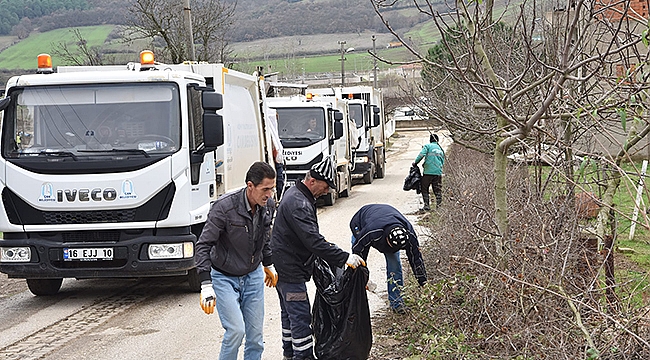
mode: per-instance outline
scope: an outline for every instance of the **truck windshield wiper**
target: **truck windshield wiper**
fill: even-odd
[[[304,137],[293,137],[289,138],[281,139],[282,140],[290,141],[294,140],[305,141],[311,141],[315,140],[314,138]]]
[[[95,153],[121,153],[140,154],[146,157],[146,158],[150,158],[150,156],[145,150],[139,149],[86,149],[82,150],[77,150],[78,152]]]
[[[37,154],[41,155],[57,157],[71,157],[74,161],[78,161],[78,157],[73,153],[68,151],[50,151],[42,150]]]

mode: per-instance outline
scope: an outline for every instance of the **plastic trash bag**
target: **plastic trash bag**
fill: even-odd
[[[314,265],[313,278],[317,289],[313,307],[312,325],[315,341],[315,352],[319,360],[364,360],[368,358],[372,345],[372,335],[369,306],[365,287],[369,278],[369,269],[363,265],[353,269],[348,267],[344,270],[340,268],[331,268],[327,262],[317,257]]]
[[[412,165],[407,176],[404,181],[403,189],[404,191],[415,190],[418,195],[421,191],[421,178],[422,176],[419,167],[416,165]]]

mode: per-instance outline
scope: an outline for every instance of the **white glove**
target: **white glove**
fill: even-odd
[[[278,279],[278,275],[273,264],[264,267],[265,279],[264,281],[267,287],[275,287],[277,283]]]
[[[354,269],[359,266],[361,265],[366,266],[366,264],[364,260],[359,255],[355,254],[350,254],[345,264]]]
[[[213,288],[211,283],[206,283],[201,285],[201,298],[200,303],[201,307],[206,314],[213,314],[215,309],[216,301],[216,295]]]

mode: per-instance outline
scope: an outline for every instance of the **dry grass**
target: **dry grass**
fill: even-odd
[[[412,280],[406,285],[407,303],[412,310],[405,318],[391,315],[376,320],[374,325],[375,342],[372,354],[382,354],[374,358],[425,359],[631,359],[650,358],[648,310],[645,300],[649,292],[646,275],[631,276],[618,264],[617,303],[608,303],[604,298],[605,286],[602,274],[603,257],[580,235],[580,227],[573,211],[564,203],[555,203],[544,200],[555,196],[538,196],[534,193],[525,167],[510,169],[509,186],[509,218],[511,229],[510,250],[505,261],[495,251],[496,228],[493,220],[492,171],[491,159],[456,146],[450,153],[444,181],[445,199],[441,209],[424,220],[430,223],[432,234],[423,248],[430,283],[420,289]],[[386,338],[400,341],[400,346],[383,346]]]

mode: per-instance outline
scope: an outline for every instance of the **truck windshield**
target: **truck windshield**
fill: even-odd
[[[95,84],[68,86],[38,86],[21,88],[11,93],[12,103],[5,113],[3,128],[3,157],[8,158],[37,157],[49,157],[53,154],[70,154],[75,159],[91,155],[95,157],[104,153],[112,155],[118,152],[127,152],[143,156],[157,153],[164,154],[177,151],[180,146],[180,128],[179,91],[174,83],[148,83],[146,84]]]
[[[282,140],[301,139],[307,139],[315,141],[322,140],[325,136],[325,114],[323,108],[277,108],[279,136]]]
[[[354,121],[356,125],[357,129],[363,127],[364,123],[363,118],[362,105],[360,104],[349,104],[349,114],[350,119]]]

